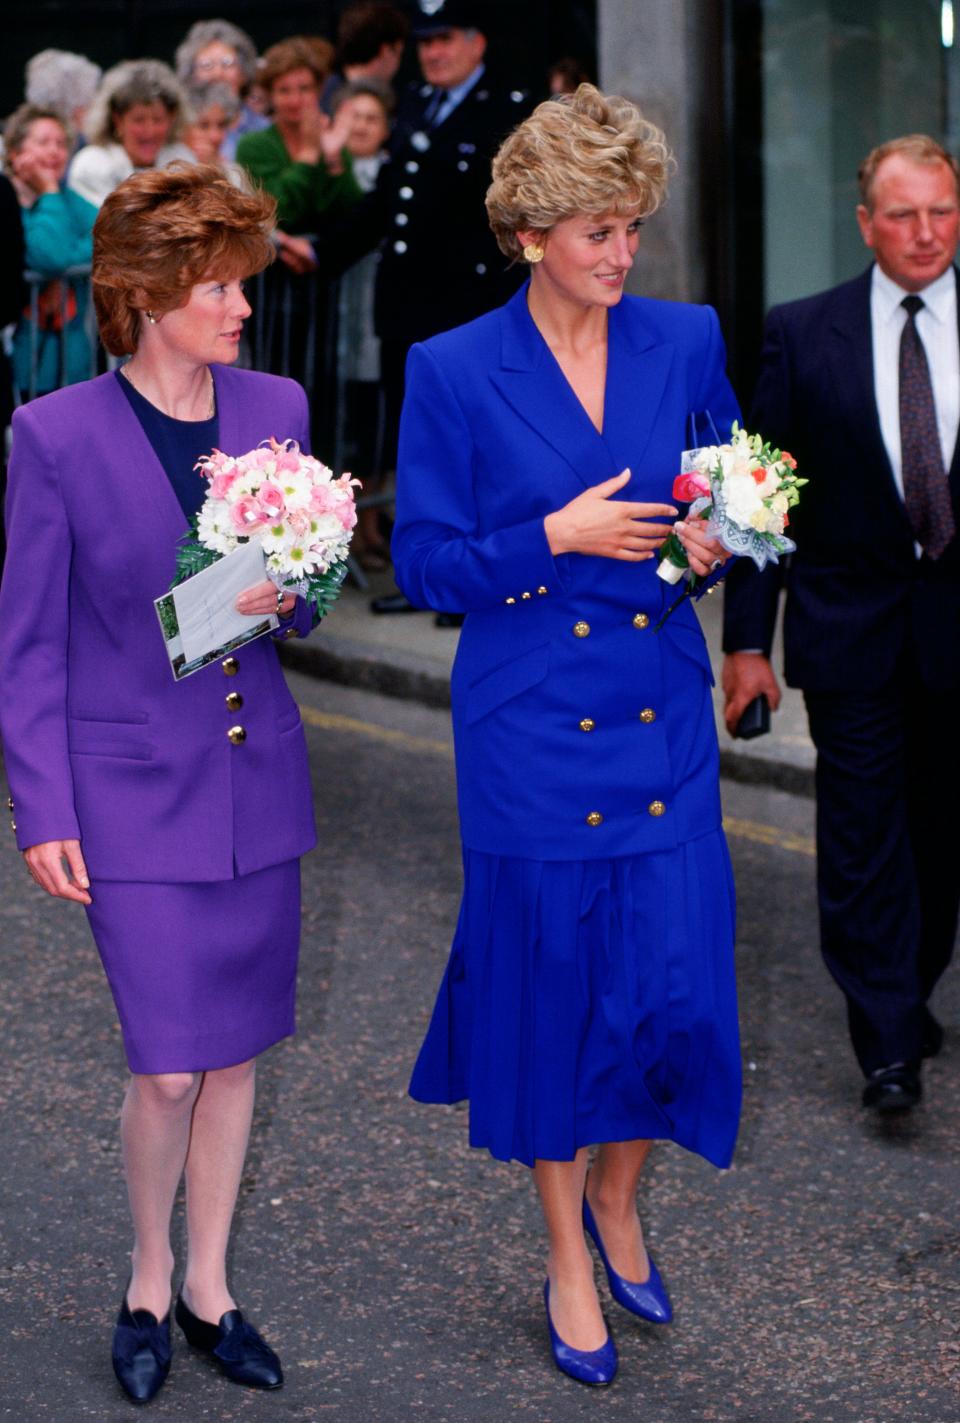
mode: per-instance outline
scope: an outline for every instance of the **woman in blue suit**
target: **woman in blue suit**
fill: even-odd
[[[410,1088],[418,1101],[470,1101],[470,1143],[533,1168],[549,1236],[546,1313],[556,1365],[582,1382],[609,1383],[618,1363],[596,1296],[585,1230],[600,1252],[614,1297],[633,1314],[667,1323],[671,1304],[642,1238],[635,1195],[652,1138],[671,1139],[724,1167],[732,1157],[740,1104],[740,1064],[733,960],[734,892],[722,829],[709,656],[689,601],[657,632],[654,626],[674,592],[656,576],[655,553],[678,511],[667,502],[693,417],[707,411],[724,432],[738,415],[713,310],[623,296],[642,221],[659,206],[671,161],[662,136],[633,105],[583,84],[575,95],[543,104],[507,139],[495,160],[486,206],[501,249],[531,265],[531,281],[505,307],[411,349],[402,426],[394,557],[399,584],[414,604],[467,614],[451,683],[466,886],[452,952]],[[695,571],[707,575],[727,556],[698,526],[676,524]],[[588,1175],[588,1147],[600,1145]]]

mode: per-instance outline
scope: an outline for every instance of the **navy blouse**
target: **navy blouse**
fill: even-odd
[[[207,491],[207,482],[194,467],[199,456],[210,453],[219,443],[219,419],[217,413],[204,421],[184,421],[167,415],[146,399],[118,370],[116,377],[167,475],[187,519],[192,520],[199,512]]]

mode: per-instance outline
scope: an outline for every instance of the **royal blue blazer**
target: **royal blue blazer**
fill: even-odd
[[[397,518],[392,547],[398,583],[414,605],[467,613],[451,680],[461,829],[468,849],[539,859],[586,859],[669,849],[719,826],[718,754],[713,716],[709,656],[694,609],[687,600],[658,633],[653,625],[678,592],[656,577],[654,560],[638,563],[574,554],[552,557],[542,521],[585,489],[630,468],[633,476],[619,498],[668,503],[692,416],[709,411],[723,439],[738,416],[716,313],[710,308],[628,297],[610,311],[603,432],[598,434],[529,315],[526,286],[504,307],[410,349],[398,462]]]

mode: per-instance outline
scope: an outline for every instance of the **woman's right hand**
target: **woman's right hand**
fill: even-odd
[[[679,510],[668,504],[640,503],[616,500],[611,497],[630,481],[631,471],[627,468],[617,476],[587,489],[566,505],[545,518],[544,527],[552,555],[573,552],[630,561],[642,561],[651,559],[670,533],[670,527],[654,520],[661,518],[676,518]]]
[[[39,886],[52,895],[88,905],[93,901],[88,891],[90,883],[78,839],[45,842],[28,848],[24,853],[24,858],[30,873]],[[66,860],[67,870],[63,868]]]

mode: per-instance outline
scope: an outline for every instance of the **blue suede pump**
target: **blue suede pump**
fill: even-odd
[[[644,1283],[628,1281],[614,1271],[609,1261],[591,1209],[585,1195],[583,1205],[583,1219],[584,1227],[596,1246],[606,1273],[612,1296],[623,1307],[632,1313],[652,1323],[665,1324],[671,1321],[673,1313],[670,1301],[654,1261],[648,1252],[649,1268],[649,1277]]]
[[[592,1351],[580,1351],[565,1343],[556,1332],[551,1318],[549,1300],[549,1279],[544,1284],[544,1301],[553,1357],[557,1368],[578,1382],[595,1386],[608,1385],[614,1380],[618,1365],[618,1357],[612,1337],[608,1334],[607,1340],[599,1349]]]

